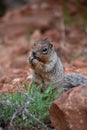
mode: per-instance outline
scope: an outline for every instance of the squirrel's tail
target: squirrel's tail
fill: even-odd
[[[78,86],[83,84],[87,84],[87,76],[85,76],[78,74],[72,73],[74,74],[69,74],[65,75],[63,84],[62,88],[63,86],[64,90],[69,90],[70,88]]]

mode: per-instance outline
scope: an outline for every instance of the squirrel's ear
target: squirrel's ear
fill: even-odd
[[[47,38],[46,36],[43,40],[45,41],[49,39]]]

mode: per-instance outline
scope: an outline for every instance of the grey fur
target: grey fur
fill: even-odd
[[[78,86],[83,84],[87,84],[87,76],[79,75],[81,74],[76,74],[74,73],[65,75],[64,73],[63,66],[61,62],[59,57],[58,57],[56,52],[55,51],[54,47],[52,47],[52,50],[50,52],[49,58],[47,62],[45,64],[41,65],[40,61],[37,59],[30,57],[29,63],[30,61],[34,66],[33,75],[33,79],[31,80],[34,80],[37,84],[41,84],[46,87],[47,87],[48,84],[52,84],[55,87],[61,86],[59,87],[64,90],[69,90],[70,88]],[[47,44],[49,42],[48,40]]]
[[[81,75],[82,74],[71,73],[73,74],[68,74],[64,76],[64,80],[62,86],[64,89],[65,90],[67,90],[73,87],[75,87],[83,84],[87,84],[87,76]]]

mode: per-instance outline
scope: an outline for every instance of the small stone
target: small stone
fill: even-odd
[[[1,128],[0,126],[0,130],[3,130],[2,126]]]
[[[47,3],[42,3],[41,6],[42,9],[48,9],[49,8],[49,4]]]
[[[13,82],[15,83],[20,81],[20,78],[17,78],[13,79]]]
[[[26,77],[28,78],[26,79],[30,79],[28,80],[32,79],[32,75],[30,75]]]

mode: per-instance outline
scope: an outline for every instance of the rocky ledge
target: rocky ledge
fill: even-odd
[[[55,100],[52,104],[50,108],[50,117],[53,124],[56,130],[87,130],[87,85],[83,85],[83,86],[76,87],[72,89],[71,90],[66,92],[61,96],[60,97],[60,98]]]

